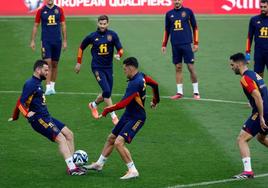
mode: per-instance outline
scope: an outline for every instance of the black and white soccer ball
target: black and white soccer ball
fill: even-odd
[[[73,161],[76,165],[80,166],[85,165],[88,161],[88,157],[87,153],[83,150],[78,150],[74,152],[73,157]]]
[[[25,6],[30,10],[28,11],[33,11],[42,6],[43,2],[43,0],[24,0],[24,1]]]

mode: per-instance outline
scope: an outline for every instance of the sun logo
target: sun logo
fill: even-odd
[[[43,0],[24,0],[24,1],[25,6],[30,10],[28,11],[33,11],[42,6],[43,2]]]

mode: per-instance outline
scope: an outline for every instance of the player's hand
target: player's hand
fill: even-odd
[[[248,64],[250,63],[250,53],[246,53],[245,56],[245,58]]]
[[[64,52],[67,48],[67,41],[63,41],[63,43],[62,45]]]
[[[120,55],[118,54],[114,54],[114,58],[119,61],[120,61]]]
[[[81,64],[80,63],[76,63],[76,65],[74,69],[77,74],[80,72]]]
[[[150,105],[152,109],[156,109],[157,105],[158,104],[156,104],[152,101],[151,100]]]
[[[162,54],[166,54],[166,47],[162,47],[161,50]]]
[[[267,128],[268,130],[268,126],[267,126],[263,117],[264,116],[260,117],[260,125],[262,130],[265,131],[266,131]]]
[[[192,50],[193,52],[197,52],[199,47],[198,45],[193,45]]]
[[[33,39],[30,44],[30,46],[34,52],[35,49],[35,41]]]

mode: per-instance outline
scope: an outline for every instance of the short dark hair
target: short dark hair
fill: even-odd
[[[268,5],[268,0],[261,0],[260,3],[267,3]]]
[[[38,60],[34,63],[33,70],[34,71],[38,68],[42,68],[44,64],[45,65],[49,65],[48,64],[46,61],[42,60]]]
[[[139,64],[137,59],[134,57],[129,57],[127,58],[123,61],[123,63],[124,65],[129,66],[135,66],[133,67],[138,68]]]
[[[246,63],[246,59],[244,54],[240,52],[235,54],[234,54],[230,56],[230,60],[232,60],[234,62],[240,62],[238,61],[243,62],[244,62],[245,65]]]
[[[98,18],[98,22],[102,20],[107,20],[108,23],[109,21],[109,19],[107,15],[100,15]]]

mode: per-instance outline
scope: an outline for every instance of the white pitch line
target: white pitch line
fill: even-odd
[[[248,181],[248,180],[232,179],[225,179],[221,180],[211,181],[205,182],[195,183],[189,184],[170,186],[166,188],[179,188],[192,187],[201,186],[210,185],[224,183],[232,182],[237,181]],[[260,174],[255,176],[255,178],[267,177],[268,175],[268,173],[264,173],[266,174]]]
[[[236,104],[240,104],[244,105],[249,103],[246,102],[240,101],[234,101],[218,99],[210,99],[202,98],[198,100],[201,101],[212,102],[223,103]],[[98,93],[82,92],[57,92],[57,94],[64,95],[95,95],[93,96],[100,94]],[[19,94],[22,92],[20,91],[0,91],[0,93],[6,94],[10,94],[14,93]],[[183,98],[179,100],[197,100],[189,97],[183,97]],[[171,97],[169,96],[160,96],[160,98],[164,99],[168,99]],[[111,95],[116,96],[123,96],[123,94],[118,94],[114,93]],[[147,95],[148,97],[152,97],[153,96]]]

